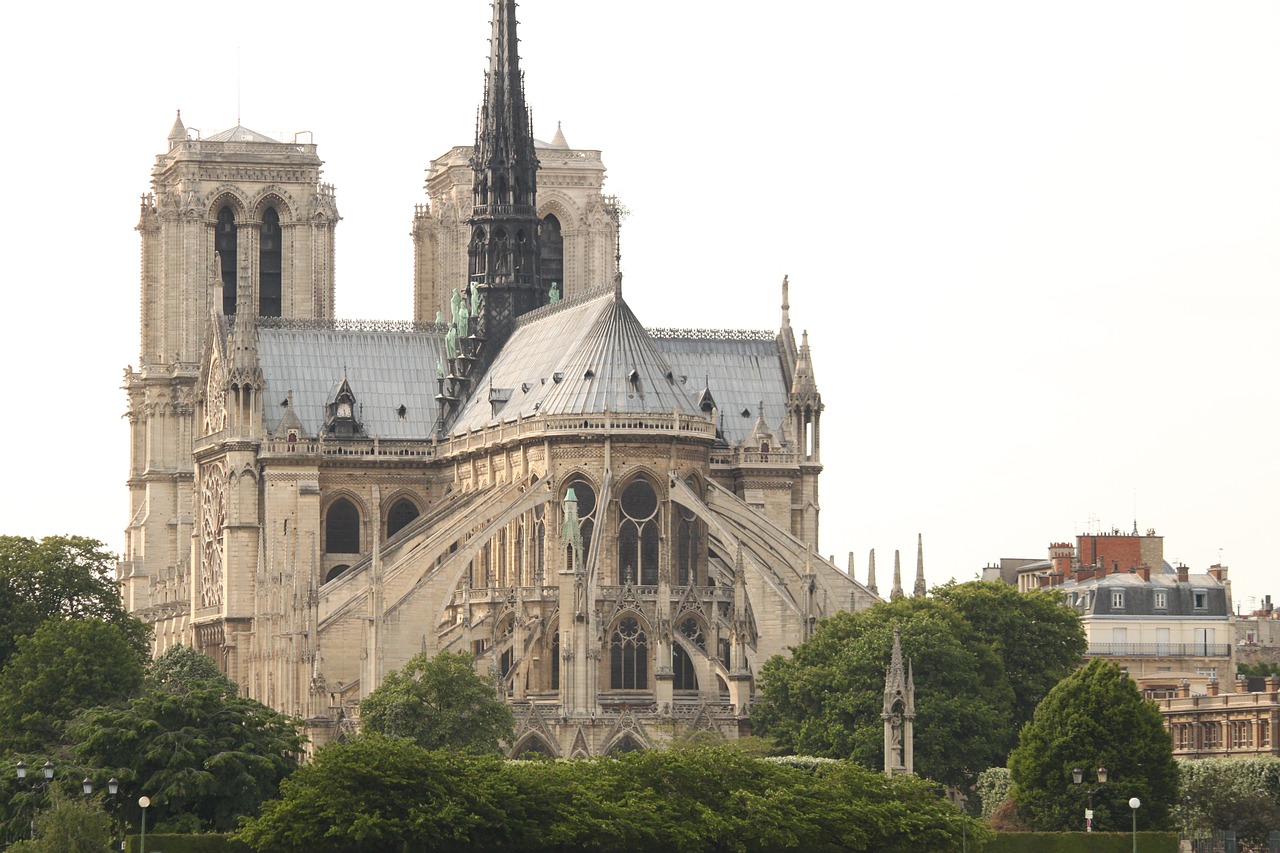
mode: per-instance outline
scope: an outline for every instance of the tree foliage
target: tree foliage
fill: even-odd
[[[120,626],[96,618],[80,617],[63,620],[51,619],[41,624],[33,634],[18,639],[18,647],[0,674],[0,745],[9,750],[36,751],[52,749],[61,737],[67,721],[81,708],[120,701],[130,696],[142,683],[143,659]]]
[[[915,777],[891,779],[845,762],[826,762],[800,768],[749,756],[725,746],[631,753],[616,759],[511,762],[484,755],[429,750],[378,735],[366,735],[321,749],[313,762],[284,783],[281,799],[266,804],[260,816],[247,822],[238,837],[260,851],[323,853],[350,850],[424,853],[437,850],[534,851],[675,851],[872,851],[959,850],[964,833],[972,842],[984,832],[942,798],[937,787]]]
[[[968,787],[980,770],[1002,763],[1011,742],[1013,695],[998,657],[953,608],[928,599],[902,599],[855,613],[839,613],[823,621],[808,641],[793,649],[792,657],[775,656],[763,665],[760,678],[762,697],[751,709],[756,732],[773,738],[785,751],[852,759],[872,768],[883,767],[883,691],[895,624],[900,627],[903,655],[912,662],[915,687],[914,765],[917,773],[945,784]]]
[[[426,749],[446,748],[478,753],[501,754],[503,742],[510,742],[514,734],[514,718],[508,706],[498,698],[494,679],[476,674],[471,654],[442,652],[430,658],[425,652],[412,657],[402,669],[387,674],[379,687],[360,703],[361,727],[366,731],[409,740]]]
[[[33,838],[21,841],[9,847],[10,853],[103,853],[109,849],[113,836],[113,822],[98,802],[55,794],[50,805],[36,816],[32,824]]]
[[[958,584],[953,581],[930,591],[934,598],[954,609],[969,625],[980,642],[989,646],[1001,660],[1006,678],[1014,694],[1013,723],[1015,732],[1032,719],[1035,709],[1057,683],[1082,665],[1087,642],[1078,614],[1062,604],[1060,593],[1050,589],[1021,592],[1004,582],[973,582]]]
[[[1097,659],[1061,681],[1038,707],[1031,723],[1023,728],[1018,747],[1010,754],[1008,764],[1014,785],[1013,794],[1021,814],[1036,829],[1049,831],[1081,828],[1095,767],[1107,767],[1110,781],[1094,794],[1094,827],[1101,830],[1120,830],[1130,826],[1129,798],[1137,796],[1142,804],[1137,814],[1139,828],[1164,828],[1177,795],[1180,774],[1172,756],[1172,745],[1157,705],[1142,698],[1135,684],[1113,663]],[[1073,785],[1071,772],[1075,767],[1085,770],[1085,784]]]
[[[114,576],[115,558],[100,541],[78,536],[50,536],[38,541],[28,537],[0,536],[0,612],[6,617],[0,621],[0,668],[16,650],[18,639],[31,634],[45,621],[51,619],[95,618],[117,625],[137,651],[144,654],[149,650],[150,628],[130,615],[124,608]]]
[[[197,660],[195,651],[169,651],[152,666],[144,690],[122,707],[98,707],[80,714],[67,729],[68,739],[77,758],[93,765],[115,768],[122,783],[136,795],[146,794],[154,802],[149,814],[158,829],[182,816],[193,816],[201,830],[233,829],[239,816],[255,813],[261,802],[277,794],[280,782],[293,771],[304,741],[298,730],[299,722],[238,694],[234,682]]]
[[[1266,841],[1269,831],[1280,828],[1280,759],[1273,756],[1259,757],[1215,758],[1179,762],[1183,778],[1183,796],[1179,815],[1180,821],[1187,829],[1201,831],[1234,830],[1240,840],[1259,845]]]

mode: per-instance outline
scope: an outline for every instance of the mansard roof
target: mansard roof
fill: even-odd
[[[339,321],[332,324],[291,324],[287,321],[258,327],[257,346],[266,387],[264,391],[264,417],[266,428],[276,433],[289,407],[282,405],[292,393],[292,410],[307,435],[318,435],[328,418],[326,409],[336,385],[345,378],[355,398],[359,421],[368,435],[389,439],[426,440],[431,437],[439,412],[435,399],[437,366],[445,361],[444,335],[433,328],[415,328],[409,323],[365,324]]]
[[[668,414],[675,410],[688,415],[699,414],[691,388],[682,387],[663,354],[613,287],[605,287],[525,315],[478,385],[453,425],[453,432],[462,432],[498,421],[541,414],[598,414],[602,412]]]

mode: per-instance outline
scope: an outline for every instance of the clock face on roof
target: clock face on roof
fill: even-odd
[[[226,501],[224,468],[219,461],[202,467],[200,501],[200,525],[199,529],[200,559],[200,599],[203,607],[217,606],[222,603],[223,556],[224,552],[223,534],[226,520]]]
[[[350,403],[346,402],[341,402],[337,404],[336,415],[338,418],[349,419],[352,417],[352,408]]]

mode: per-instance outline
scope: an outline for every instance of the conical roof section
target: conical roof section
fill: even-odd
[[[610,286],[541,309],[523,318],[476,388],[451,429],[456,433],[485,426],[497,421],[542,414],[549,415],[617,413],[683,414],[701,416],[693,396],[680,385],[665,357],[618,292]]]
[[[238,124],[234,127],[205,138],[207,142],[241,142],[286,144],[277,139],[250,129]]]
[[[168,136],[168,141],[173,145],[187,140],[187,132],[184,123],[182,122],[180,110],[178,110],[174,123]]]

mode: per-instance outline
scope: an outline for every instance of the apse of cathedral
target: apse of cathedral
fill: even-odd
[[[124,375],[131,428],[130,517],[120,579],[128,607],[155,628],[156,652],[184,643],[208,653],[253,698],[306,720],[313,742],[322,744],[358,724],[358,702],[417,652],[468,651],[513,707],[519,729],[510,750],[568,757],[655,746],[691,731],[745,734],[760,663],[807,638],[818,618],[871,605],[877,596],[818,555],[821,398],[806,337],[792,333],[786,280],[782,280],[780,327],[772,331],[645,328],[627,305],[617,264],[618,203],[602,193],[605,169],[599,151],[570,148],[559,128],[550,144],[534,140],[518,59],[514,1],[497,0],[475,144],[456,147],[431,163],[427,198],[413,217],[414,321],[363,322],[334,319],[336,192],[321,180],[317,146],[308,136],[284,143],[242,127],[200,139],[176,119],[142,202],[141,364]]]

